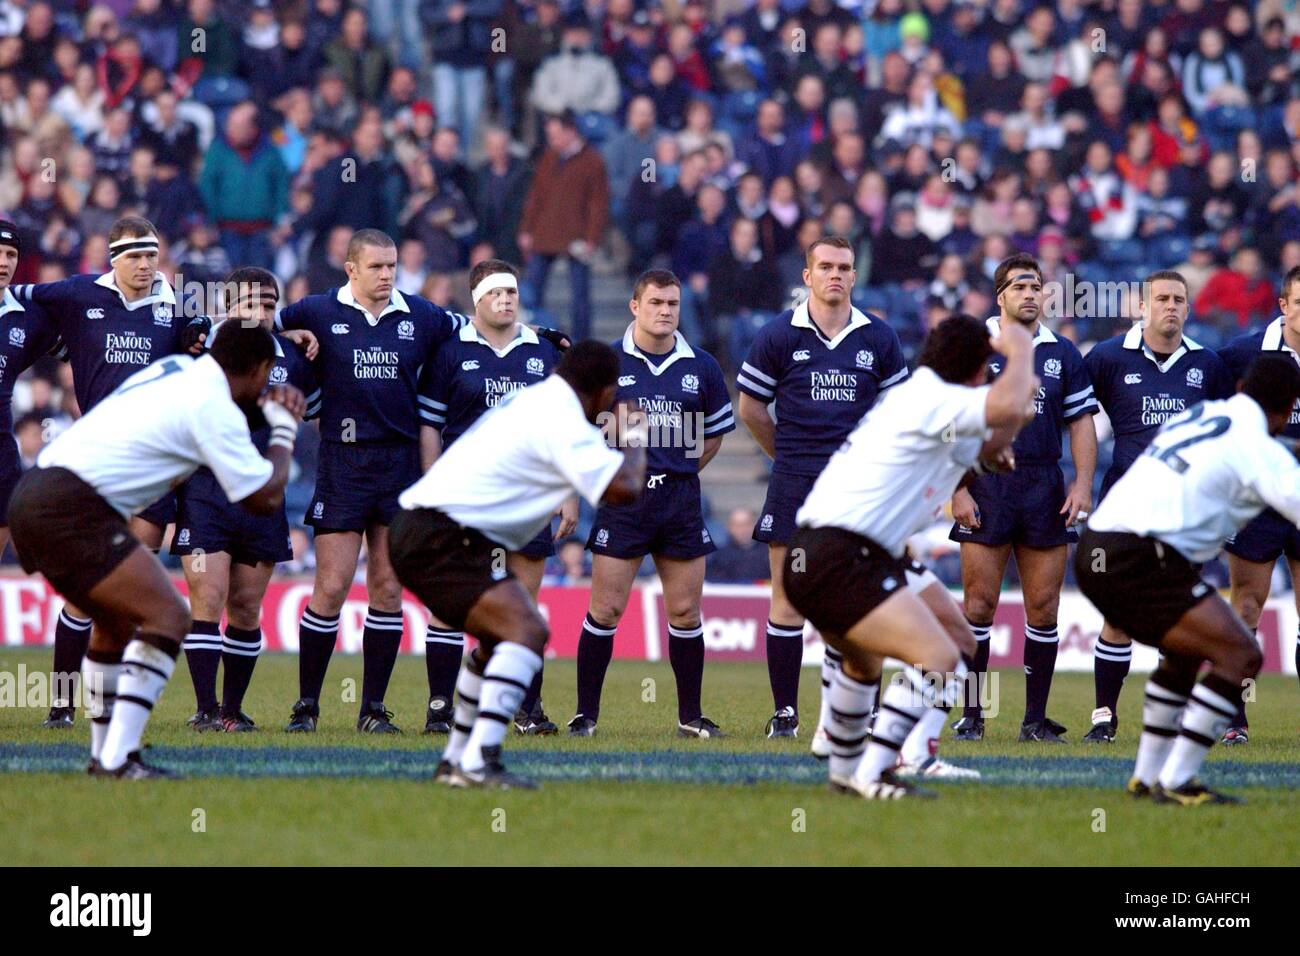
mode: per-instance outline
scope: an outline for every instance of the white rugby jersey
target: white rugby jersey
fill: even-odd
[[[233,401],[225,374],[214,358],[176,355],[160,360],[135,373],[40,453],[37,466],[67,468],[89,484],[114,508],[126,517],[142,511],[191,475],[199,466],[208,465],[231,502],[237,502],[263,487],[272,476],[274,466],[254,448],[246,416]]]
[[[514,392],[499,405],[483,414],[456,442],[446,449],[423,477],[398,497],[403,509],[436,508],[466,528],[470,527],[512,550],[519,550],[536,536],[574,489],[595,506],[622,465],[623,453],[607,446],[600,430],[587,421],[577,394],[565,380],[553,375],[540,383]]]
[[[799,526],[844,528],[870,538],[900,557],[908,538],[934,522],[964,474],[975,463],[987,434],[985,405],[991,386],[972,388],[945,382],[931,368],[921,365],[909,379],[884,392],[825,466],[797,517]]]
[[[1110,491],[1087,523],[1092,531],[1127,532],[1158,539],[1179,551],[1190,561],[1200,563],[1213,559],[1226,541],[1270,505],[1293,523],[1300,524],[1300,464],[1282,444],[1269,434],[1264,410],[1250,397],[1240,393],[1229,399],[1203,402],[1164,423],[1145,451]]]

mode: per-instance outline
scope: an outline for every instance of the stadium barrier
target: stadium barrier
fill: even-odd
[[[764,637],[770,589],[760,585],[707,585],[703,605],[704,642],[711,660],[760,661],[765,659]],[[42,578],[0,574],[0,625],[5,646],[50,645],[62,600]],[[615,658],[656,661],[666,656],[667,620],[660,586],[654,582],[634,588],[614,641]],[[1102,622],[1097,610],[1077,591],[1062,593],[1058,622],[1060,644],[1057,671],[1092,671],[1093,646]],[[272,581],[264,603],[263,626],[264,646],[267,651],[297,652],[297,622],[312,593],[311,580],[289,578]],[[553,631],[547,657],[573,658],[589,598],[588,587],[543,587],[539,604]],[[1297,613],[1290,593],[1269,600],[1260,622],[1259,635],[1264,654],[1264,671],[1292,673],[1294,669],[1292,646],[1297,630]],[[1020,592],[1004,591],[991,634],[990,664],[994,667],[1020,667],[1025,619]],[[355,584],[342,611],[338,649],[345,653],[360,653],[367,605],[364,586]],[[430,613],[408,594],[403,603],[405,623],[401,652],[423,655],[423,635]],[[823,644],[810,627],[805,634],[804,666],[821,664]],[[1158,656],[1153,648],[1135,644],[1132,669],[1146,672],[1154,668]],[[176,579],[178,589],[185,592],[184,580]]]

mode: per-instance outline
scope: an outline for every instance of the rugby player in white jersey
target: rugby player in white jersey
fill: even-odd
[[[1142,731],[1134,773],[1126,788],[1132,796],[1183,805],[1241,802],[1202,784],[1196,776],[1207,753],[1235,718],[1242,685],[1259,673],[1263,656],[1247,624],[1200,574],[1201,565],[1215,556],[1229,538],[1270,507],[1293,526],[1300,525],[1300,464],[1276,437],[1284,431],[1300,391],[1300,369],[1289,355],[1263,353],[1250,365],[1237,394],[1228,399],[1201,402],[1165,423],[1144,452],[1110,491],[1082,533],[1074,561],[1080,588],[1102,613],[1106,623],[1161,651],[1161,662],[1146,684]],[[1207,662],[1210,670],[1198,683],[1198,673]]]
[[[958,606],[930,571],[906,555],[906,539],[931,524],[970,468],[1004,455],[1016,432],[1032,415],[1032,396],[1039,383],[1032,370],[1033,343],[1026,329],[1010,323],[991,342],[984,324],[970,316],[955,316],[939,324],[926,338],[915,374],[885,394],[865,416],[825,467],[797,516],[798,526],[782,569],[785,594],[844,659],[829,689],[830,785],[835,791],[877,800],[927,795],[895,770],[905,740],[923,719],[938,729],[961,691],[966,669],[960,655],[973,653],[976,641]],[[874,693],[886,657],[905,663],[901,677],[883,691],[879,713],[868,732]],[[1006,358],[1004,371],[993,385],[985,385],[985,363],[993,348]]]
[[[137,372],[41,452],[36,467],[23,476],[15,490],[10,509],[12,537],[26,572],[41,572],[66,599],[89,613],[96,624],[81,673],[92,721],[91,775],[135,779],[171,776],[140,759],[140,742],[149,714],[170,677],[191,622],[189,610],[158,559],[132,535],[127,521],[205,464],[211,469],[229,499],[256,513],[271,513],[282,501],[304,398],[300,391],[285,385],[265,392],[276,352],[271,333],[257,325],[226,328],[205,357],[169,356]],[[253,445],[245,409],[258,405],[273,431],[265,457]]]
[[[616,416],[627,424],[616,437],[625,452],[608,447],[596,423],[612,418],[621,360],[611,347],[591,340],[573,345],[544,382],[517,391],[481,417],[442,454],[423,477],[399,496],[400,510],[391,523],[390,556],[398,578],[446,625],[472,633],[480,643],[466,658],[457,680],[453,730],[434,779],[459,788],[532,789],[533,782],[508,772],[501,763],[501,745],[507,727],[540,667],[550,630],[507,558],[531,541],[575,490],[593,504],[624,504],[637,500],[645,481],[647,430],[643,411]]]

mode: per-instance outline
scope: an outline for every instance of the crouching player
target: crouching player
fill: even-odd
[[[261,605],[276,562],[292,559],[288,522],[283,503],[272,514],[256,515],[230,502],[212,470],[202,466],[177,491],[177,528],[171,551],[182,556],[193,621],[183,645],[196,696],[196,712],[187,723],[197,731],[218,730],[245,732],[255,729],[253,721],[241,708],[261,647]],[[276,279],[268,270],[252,267],[236,268],[224,285],[226,320],[213,329],[213,339],[233,325],[255,325],[271,330],[279,297]],[[288,384],[308,395],[307,416],[316,411],[313,377],[305,352],[284,334],[274,336],[276,354],[269,378],[271,386]],[[251,434],[258,451],[266,451],[272,428],[264,423]],[[224,665],[224,684],[220,707],[216,697],[218,665]],[[223,609],[227,617],[224,641],[219,627]]]
[[[1196,777],[1205,756],[1235,718],[1243,680],[1256,677],[1263,657],[1249,627],[1200,574],[1200,565],[1214,557],[1231,536],[1270,507],[1294,526],[1300,523],[1300,465],[1275,437],[1284,431],[1300,391],[1300,370],[1290,356],[1263,354],[1250,366],[1237,395],[1227,400],[1205,401],[1166,422],[1142,455],[1110,491],[1082,534],[1074,562],[1080,588],[1110,624],[1135,640],[1161,649],[1162,659],[1146,686],[1142,728],[1134,774],[1126,787],[1130,795],[1185,805],[1241,802],[1204,786]],[[1198,672],[1208,661],[1210,672],[1198,683]]]
[[[558,507],[576,492],[592,502],[626,503],[636,499],[644,482],[646,429],[643,421],[629,428],[621,443],[632,446],[625,453],[609,448],[595,422],[613,407],[620,365],[615,351],[600,343],[586,340],[570,348],[544,383],[519,391],[488,413],[438,459],[426,475],[399,496],[400,509],[391,523],[390,556],[397,576],[443,623],[476,636],[479,645],[468,655],[457,679],[454,727],[434,779],[456,787],[533,788],[533,782],[508,772],[501,763],[501,745],[508,725],[539,669],[549,632],[545,620],[505,558],[523,547],[545,527]]]
[[[966,669],[961,656],[975,651],[975,638],[955,602],[933,576],[927,586],[924,566],[905,557],[905,540],[931,523],[967,472],[980,461],[1005,452],[1019,427],[1031,419],[1037,380],[1032,370],[1033,343],[1023,326],[1008,323],[991,343],[984,325],[973,317],[957,316],[940,323],[926,338],[915,374],[885,394],[864,417],[822,472],[797,516],[798,525],[783,567],[785,594],[844,659],[829,688],[830,783],[833,790],[876,800],[928,795],[895,771],[904,742],[922,720],[939,727],[962,691]],[[875,689],[886,657],[904,662],[903,677],[884,690],[878,715],[868,731]],[[993,386],[982,385],[991,348],[1006,356],[1005,369]]]
[[[140,741],[150,713],[171,676],[181,644],[190,627],[190,613],[159,560],[130,533],[127,521],[204,464],[210,468],[228,498],[257,513],[270,514],[282,504],[299,418],[306,406],[300,391],[280,385],[264,396],[275,355],[274,339],[264,328],[235,325],[225,330],[206,357],[169,356],[136,373],[40,453],[36,466],[20,479],[11,503],[11,535],[27,573],[41,572],[66,599],[90,613],[95,624],[83,666],[82,679],[92,720],[91,775],[134,779],[170,776],[140,759]],[[253,445],[244,408],[259,402],[273,432],[264,456]]]

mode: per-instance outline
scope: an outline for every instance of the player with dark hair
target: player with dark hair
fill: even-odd
[[[610,418],[621,363],[611,348],[591,340],[571,347],[544,383],[518,391],[487,413],[437,459],[430,471],[400,496],[401,511],[393,518],[390,542],[393,565],[401,581],[447,625],[473,633],[479,642],[459,673],[454,728],[434,779],[456,787],[533,788],[533,782],[508,772],[501,763],[501,745],[507,727],[540,667],[549,629],[531,596],[512,571],[506,554],[521,550],[548,524],[556,509],[576,491],[591,502],[626,503],[636,499],[644,484],[646,428],[639,414],[615,417],[628,423],[618,437],[626,452],[609,449],[595,423]]]
[[[1143,280],[1140,304],[1142,319],[1126,333],[1097,344],[1084,359],[1099,404],[1109,418],[1115,438],[1113,462],[1103,478],[1100,497],[1104,496],[1140,455],[1163,422],[1203,400],[1231,397],[1236,383],[1219,357],[1211,349],[1204,348],[1182,333],[1190,309],[1186,280],[1178,272],[1166,270],[1152,273]],[[1090,742],[1113,742],[1118,728],[1118,699],[1131,662],[1131,640],[1106,623],[1097,639],[1094,650],[1095,708],[1091,716],[1092,726],[1083,739]]]
[[[276,563],[292,559],[287,516],[282,502],[270,515],[256,515],[230,502],[211,468],[200,467],[177,491],[176,532],[170,549],[182,557],[193,621],[183,645],[196,696],[196,712],[188,723],[196,730],[252,731],[255,723],[243,712],[242,703],[261,649],[261,605]],[[270,330],[280,298],[277,281],[268,270],[244,266],[233,271],[225,282],[225,319],[212,330],[210,344],[235,326],[255,324]],[[269,377],[271,387],[288,384],[307,395],[307,417],[317,412],[319,397],[306,353],[289,338],[275,335],[275,357]],[[263,422],[252,433],[254,445],[264,453],[271,436],[271,427]],[[216,698],[218,665],[224,665],[224,684],[220,706]],[[219,627],[223,609],[227,617],[224,639]]]
[[[469,319],[448,312],[422,298],[404,295],[394,287],[397,251],[391,238],[376,229],[357,230],[349,243],[345,268],[349,283],[327,294],[310,295],[281,311],[279,321],[284,329],[310,329],[320,342],[315,366],[320,392],[321,439],[316,489],[305,520],[313,527],[317,564],[312,595],[301,617],[299,632],[299,697],[286,730],[313,733],[320,715],[319,699],[339,628],[339,615],[354,578],[364,537],[367,548],[366,584],[369,601],[363,639],[363,681],[357,728],[364,733],[398,733],[383,702],[403,634],[400,585],[388,559],[388,524],[398,509],[397,496],[420,476],[420,371]]]
[[[654,438],[648,453],[646,490],[635,503],[602,505],[595,518],[587,545],[592,553],[591,600],[579,641],[577,658],[578,712],[568,723],[570,736],[593,736],[597,727],[603,683],[612,655],[614,636],[625,609],[638,570],[646,555],[652,556],[660,578],[668,620],[669,656],[677,687],[679,736],[706,738],[721,736],[720,727],[702,713],[701,696],[705,652],[701,612],[706,556],[716,550],[704,522],[699,475],[720,448],[724,435],[736,427],[722,369],[710,354],[692,347],[678,331],[681,299],[680,280],[669,270],[650,270],[637,279],[629,305],[633,320],[616,347],[621,363],[617,401],[645,413]]]
[[[421,462],[426,472],[458,438],[465,434],[481,416],[516,392],[545,380],[562,355],[555,345],[518,320],[519,291],[517,269],[502,260],[491,259],[478,263],[469,274],[474,317],[458,334],[444,343],[422,374],[420,403]],[[450,732],[453,718],[453,693],[464,646],[464,633],[435,619],[426,634],[426,666],[430,696],[425,732]],[[509,555],[510,568],[536,602],[539,593],[546,558],[555,553],[554,541],[571,534],[579,517],[576,497],[561,504],[559,529],[553,538],[549,524],[521,549]],[[555,734],[559,729],[547,718],[540,698],[543,674],[540,668],[514,719],[517,732],[529,734]]]
[[[1250,628],[1200,575],[1199,565],[1215,556],[1228,538],[1270,507],[1293,527],[1300,523],[1300,468],[1292,453],[1274,437],[1284,433],[1300,393],[1300,369],[1290,357],[1267,353],[1257,357],[1247,371],[1238,394],[1227,400],[1205,400],[1166,422],[1144,452],[1107,495],[1082,534],[1074,563],[1080,587],[1109,623],[1133,639],[1161,650],[1161,662],[1147,683],[1137,761],[1126,791],[1135,796],[1184,805],[1241,802],[1201,784],[1196,776],[1206,755],[1235,717],[1243,682],[1258,675],[1263,656]],[[1198,671],[1208,661],[1209,673],[1198,683]]]
[[[1090,508],[1098,442],[1092,418],[1098,407],[1083,359],[1074,344],[1050,331],[1041,321],[1043,288],[1041,268],[1032,256],[1017,253],[1000,263],[994,273],[995,299],[1001,312],[986,323],[992,336],[1018,323],[1033,335],[1035,372],[1041,381],[1035,401],[1036,417],[1018,433],[1014,446],[1016,465],[1014,473],[981,475],[952,498],[955,523],[949,537],[960,543],[965,615],[977,639],[977,653],[968,668],[977,675],[968,688],[963,718],[956,723],[957,739],[981,739],[984,728],[978,680],[988,667],[989,637],[1008,559],[1014,553],[1024,595],[1026,702],[1019,738],[1023,741],[1061,742],[1067,728],[1046,716],[1058,646],[1057,617],[1069,543],[1078,537],[1073,526]],[[1062,432],[1067,430],[1076,476],[1067,490],[1061,468]],[[988,365],[992,377],[1002,372],[1003,362],[996,357]]]
[[[159,246],[158,232],[146,218],[127,216],[114,223],[108,236],[111,271],[102,275],[80,275],[51,283],[18,286],[12,290],[14,299],[24,307],[43,309],[64,341],[72,371],[77,402],[83,416],[132,375],[162,357],[179,353],[198,353],[211,323],[204,315],[188,319],[178,314],[176,296],[167,278],[157,271]],[[78,671],[92,624],[74,605],[65,606],[55,630],[54,673],[69,674]],[[174,497],[166,487],[161,498],[130,518],[131,532],[155,553],[161,545],[164,529],[174,516]],[[46,727],[71,727],[73,720],[71,701],[56,701],[45,722]]]
[[[930,525],[970,468],[1004,454],[1017,429],[1030,418],[1037,381],[1032,369],[1034,348],[1028,331],[1019,323],[1008,324],[990,344],[985,326],[970,316],[956,316],[941,323],[928,335],[916,373],[873,405],[826,465],[801,508],[783,571],[784,593],[843,657],[829,688],[830,785],[833,791],[886,800],[929,794],[914,787],[896,768],[905,743],[923,721],[933,725],[935,737],[964,686],[965,657],[974,652],[975,639],[954,600],[934,575],[905,553],[907,538]],[[901,678],[884,690],[878,715],[868,727],[885,657],[905,662]],[[1001,353],[1006,370],[989,386],[984,363],[991,347]],[[938,775],[921,766],[910,768],[909,776]]]
[[[1228,539],[1225,547],[1230,575],[1232,608],[1251,630],[1255,631],[1269,596],[1273,569],[1279,557],[1285,555],[1293,581],[1300,581],[1300,532],[1288,518],[1268,506],[1255,518]],[[1278,302],[1281,314],[1262,330],[1237,337],[1221,350],[1220,354],[1233,378],[1240,379],[1254,360],[1261,354],[1280,354],[1300,363],[1300,270],[1299,266],[1291,269],[1284,277]],[[1238,691],[1234,696],[1236,715],[1222,738],[1225,745],[1247,744],[1249,731],[1244,691]],[[1300,406],[1299,402],[1287,421],[1283,434],[1289,440],[1300,440]],[[1300,674],[1300,636],[1296,636],[1295,659]],[[1293,591],[1296,604],[1300,610],[1300,586]]]
[[[281,503],[288,478],[298,419],[306,405],[301,393],[287,384],[266,392],[276,344],[265,328],[234,325],[221,334],[204,357],[171,356],[138,371],[40,453],[36,467],[21,478],[12,498],[12,534],[25,570],[42,573],[56,590],[91,614],[95,624],[82,674],[92,721],[91,775],[133,779],[171,776],[140,759],[140,741],[149,715],[170,678],[190,621],[189,610],[157,558],[130,534],[127,519],[203,465],[209,466],[229,498],[254,512],[271,513]],[[258,404],[272,430],[268,450],[260,455],[253,444],[243,406]]]
[[[792,737],[798,735],[798,689],[803,650],[804,616],[786,598],[781,580],[788,544],[796,528],[795,517],[822,468],[882,392],[908,378],[908,371],[897,335],[885,322],[853,308],[850,297],[856,279],[853,248],[843,237],[826,236],[813,242],[807,249],[803,277],[809,297],[797,307],[783,313],[760,330],[738,374],[738,415],[774,463],[766,499],[753,538],[768,544],[772,581],[772,597],[766,636],[766,651],[775,711],[766,728],[767,737]],[[830,647],[822,673],[822,724],[828,715],[826,695],[839,653]]]

